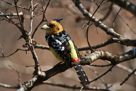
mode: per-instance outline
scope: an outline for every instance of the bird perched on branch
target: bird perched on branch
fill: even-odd
[[[45,35],[46,41],[47,41],[51,51],[52,51],[52,52],[60,61],[68,63],[71,63],[72,67],[73,65],[75,69],[80,80],[82,85],[84,86],[90,83],[89,82],[89,81],[87,76],[79,62],[80,58],[79,60],[79,53],[76,46],[75,45],[71,38],[66,32],[63,28],[61,24],[60,25],[60,21],[63,20],[58,18],[53,20],[52,20],[48,22],[44,26],[43,25],[41,29],[47,30],[46,31],[46,37]]]

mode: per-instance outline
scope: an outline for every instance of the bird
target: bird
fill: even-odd
[[[52,20],[51,20],[46,23],[46,24],[41,27],[41,29],[45,30],[46,32],[46,33],[45,37],[51,51],[57,59],[58,58],[61,62],[70,63],[75,69],[77,74],[80,81],[81,81],[80,83],[84,86],[88,85],[89,83],[88,77],[87,76],[80,63],[80,55],[78,50],[77,47],[74,42],[71,38],[63,28],[60,22],[63,19],[57,18]]]

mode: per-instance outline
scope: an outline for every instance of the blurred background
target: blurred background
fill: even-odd
[[[71,0],[52,0],[45,14],[47,19],[50,20],[56,18],[62,18],[64,19],[60,22],[66,31],[71,37],[75,43],[79,47],[86,47],[88,46],[86,38],[86,24],[87,19],[83,16],[75,6]],[[34,65],[34,61],[30,52],[19,51],[12,56],[5,58],[0,58],[0,83],[8,84],[13,86],[19,84],[18,79],[22,83],[31,79],[33,75],[34,67],[25,67],[28,66]],[[129,12],[123,9],[122,8],[117,17],[117,14],[120,9],[121,8],[113,4],[111,14],[102,22],[110,27],[114,28],[116,32],[120,33],[123,36],[130,39],[135,39],[136,29],[136,18]],[[18,49],[25,49],[21,46],[25,43],[24,39],[18,39],[21,35],[20,31],[12,24],[5,21],[0,16],[0,56],[2,56],[2,50],[4,55],[8,55],[12,53]],[[103,77],[104,81],[108,86],[113,85],[110,89],[118,91],[136,91],[136,76],[132,76],[123,86],[120,86],[120,83],[130,74],[115,66],[108,74]],[[72,67],[66,71],[57,75],[52,77],[47,81],[60,84],[64,84],[72,86],[74,85],[81,86],[80,81],[79,81],[75,71]],[[38,56],[42,70],[44,71],[49,69],[59,62],[53,55],[50,51],[46,50],[36,49],[36,52]],[[108,40],[111,37],[99,28],[94,25],[91,25],[89,31],[89,41],[92,46],[99,44]],[[43,4],[44,8],[47,4],[48,0],[34,0],[34,4],[38,3],[38,5],[34,12],[33,29],[39,24],[42,18],[41,8]],[[128,50],[132,49],[132,47],[127,47],[119,44],[115,43],[98,49],[96,50],[105,50],[115,54],[120,54]],[[62,88],[60,87],[48,85],[43,84],[35,87],[31,90],[34,91],[74,91],[78,91],[78,90]],[[83,66],[84,69],[88,76],[91,81],[98,76],[89,68],[97,71],[100,75],[106,71],[110,67],[106,67],[100,68],[102,67]],[[7,2],[13,3],[14,0],[0,0],[0,11],[7,13],[15,13],[15,7],[6,3]],[[99,4],[102,0],[80,0],[84,6],[89,12],[93,14],[97,7],[96,2]],[[102,19],[106,14],[111,6],[111,2],[105,2],[97,11],[94,16],[98,19]],[[39,28],[34,37],[34,40],[43,45],[47,46],[47,42],[45,40],[45,31],[41,30],[40,27],[45,24],[43,23]],[[30,11],[19,8],[19,11],[24,13],[24,21],[25,29],[29,31],[30,29]],[[120,64],[132,69],[135,69],[136,63],[134,59]],[[26,8],[30,8],[30,0],[19,0],[18,5]],[[105,87],[101,80],[99,79],[88,86],[100,87],[105,88]],[[108,62],[101,60],[96,60],[93,64],[102,65]],[[11,89],[0,87],[0,91],[13,91],[16,89]],[[82,50],[81,55],[85,55],[87,52]],[[135,4],[136,4],[135,0],[129,0]],[[19,78],[17,73],[17,72],[19,72]],[[16,16],[11,18],[17,18]]]

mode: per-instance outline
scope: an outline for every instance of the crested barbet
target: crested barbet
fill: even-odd
[[[64,62],[69,63],[73,66],[74,66],[75,69],[80,80],[82,85],[84,86],[88,84],[89,84],[89,82],[88,78],[81,65],[80,66],[80,61],[78,60],[80,60],[79,56],[80,56],[76,46],[74,42],[73,42],[71,38],[66,32],[63,28],[61,24],[60,25],[60,21],[63,20],[58,18],[47,22],[47,24],[43,25],[41,29],[47,30],[46,31],[46,37],[45,35],[46,41],[47,41],[50,48],[50,49],[55,56],[61,61]]]

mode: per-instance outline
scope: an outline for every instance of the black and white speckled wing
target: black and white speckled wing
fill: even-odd
[[[72,39],[70,37],[65,31],[62,32],[58,34],[52,35],[46,35],[46,41],[48,42],[48,46],[49,45],[51,50],[55,56],[59,59],[61,58],[63,61],[67,61],[72,60],[70,58],[70,54],[69,45],[68,41]]]

